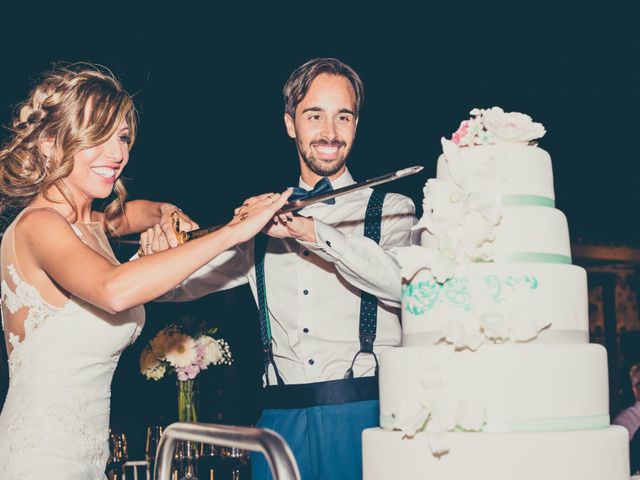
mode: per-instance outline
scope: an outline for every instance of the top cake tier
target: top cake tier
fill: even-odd
[[[482,182],[491,189],[490,193],[501,195],[501,204],[506,205],[530,205],[555,206],[555,198],[550,154],[540,148],[524,144],[500,144],[459,147],[451,142],[443,141],[445,153],[438,158],[436,178],[456,183],[455,174],[461,179],[468,179],[469,188],[480,191]],[[495,172],[496,180],[489,183],[487,176],[491,172]]]

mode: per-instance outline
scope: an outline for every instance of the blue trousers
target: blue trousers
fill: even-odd
[[[277,432],[286,440],[294,455],[299,468],[302,480],[362,480],[362,431],[366,428],[377,427],[379,423],[379,400],[370,400],[343,404],[318,406],[302,409],[264,409],[257,426],[261,428],[268,428]],[[251,453],[253,480],[271,480],[272,476],[265,458],[261,453]]]

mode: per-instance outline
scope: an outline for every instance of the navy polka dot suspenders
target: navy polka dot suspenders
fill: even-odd
[[[274,361],[272,345],[272,339],[266,293],[264,270],[264,261],[268,237],[260,233],[255,239],[254,259],[255,263],[261,340],[267,381],[269,386],[268,365],[273,367],[278,385],[285,385]],[[350,367],[345,374],[345,379],[353,378],[353,368],[356,358],[362,353],[367,353],[373,355],[376,363],[376,377],[378,370],[378,361],[373,351],[373,347],[376,336],[378,299],[372,294],[362,291],[361,296],[359,327],[360,350],[355,355]],[[382,207],[386,193],[374,190],[369,200],[365,216],[364,235],[378,243],[380,242],[382,214]]]
[[[345,374],[345,378],[353,378],[353,367],[359,354],[366,353],[373,355],[376,365],[375,374],[377,377],[378,371],[378,361],[373,349],[374,342],[376,337],[377,325],[378,299],[373,295],[367,292],[361,291],[361,300],[359,324],[359,333],[360,349],[353,358],[351,365]],[[386,193],[374,190],[369,200],[365,216],[364,235],[379,244],[381,233],[382,208]]]
[[[264,263],[267,244],[268,240],[268,236],[260,232],[255,238],[254,257],[256,276],[261,341],[265,366],[265,373],[267,385],[269,385],[269,365],[272,365],[275,373],[278,385],[284,384],[274,359],[272,345],[272,339],[266,293],[265,277],[264,272]]]

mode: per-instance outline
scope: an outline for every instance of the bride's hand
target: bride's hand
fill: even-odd
[[[234,217],[227,225],[237,231],[239,238],[239,242],[243,242],[253,238],[256,234],[262,230],[264,226],[272,220],[276,213],[284,206],[293,190],[289,188],[280,194],[276,193],[268,193],[249,198],[239,207],[234,210]]]

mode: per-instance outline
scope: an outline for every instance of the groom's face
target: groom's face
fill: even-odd
[[[297,106],[295,118],[285,113],[285,122],[289,136],[296,140],[302,174],[306,170],[320,177],[327,176],[334,179],[344,172],[346,159],[353,145],[358,120],[355,115],[355,92],[349,80],[343,76],[324,74],[320,74],[313,81],[306,95]]]

